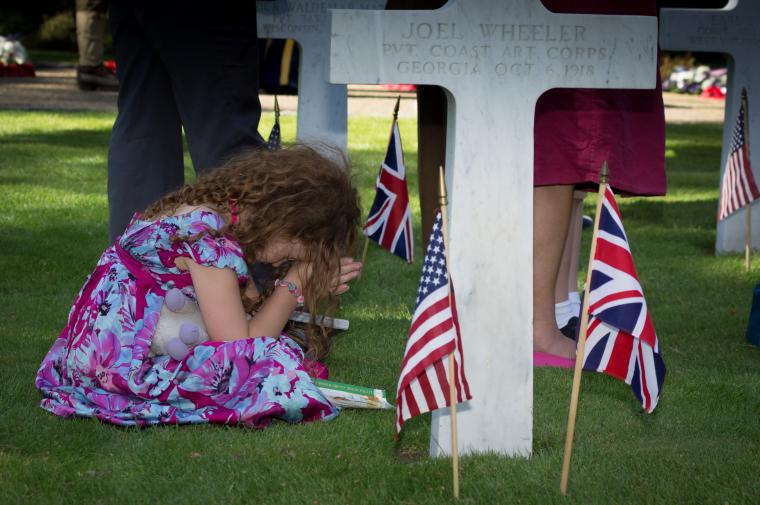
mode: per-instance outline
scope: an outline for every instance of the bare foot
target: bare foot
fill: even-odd
[[[533,350],[543,352],[550,354],[571,359],[575,358],[576,352],[576,342],[566,337],[555,327],[545,328],[541,328],[536,325],[534,329]]]

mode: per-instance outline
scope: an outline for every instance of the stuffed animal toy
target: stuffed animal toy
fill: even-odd
[[[166,293],[159,317],[159,321],[150,348],[150,357],[169,354],[173,359],[181,360],[188,355],[192,347],[209,340],[208,335],[197,302],[186,296],[178,288],[172,288]],[[306,342],[305,331],[299,326],[310,321],[310,315],[305,312],[294,311],[290,317],[290,322],[285,331],[293,340],[303,346]],[[348,329],[348,320],[329,317],[316,316],[317,323],[322,323],[333,331]],[[323,371],[315,370],[309,373],[318,378],[322,377]],[[246,316],[247,320],[251,318],[250,314]],[[323,368],[318,362],[313,362]]]
[[[187,297],[177,287],[166,292],[155,334],[151,344],[151,356],[169,354],[173,359],[182,360],[189,352],[191,347],[208,340],[208,337],[198,305],[195,301]]]

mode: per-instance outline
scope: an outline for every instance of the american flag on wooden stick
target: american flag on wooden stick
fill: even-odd
[[[627,383],[647,413],[651,413],[657,405],[667,369],[661,356],[658,341],[637,275],[617,204],[612,190],[607,186],[601,207],[588,294],[588,326],[583,365],[584,370],[603,372]]]
[[[456,394],[458,402],[471,399],[469,385],[465,376],[461,343],[453,286],[450,282],[446,264],[441,212],[438,211],[426,253],[421,276],[415,310],[412,320],[397,391],[397,434],[405,421],[422,413],[445,407],[450,405],[447,357],[454,352]]]
[[[733,131],[730,149],[722,179],[718,218],[719,222],[733,213],[760,197],[760,192],[755,181],[750,164],[748,141],[745,135],[746,105],[746,93],[743,89],[739,114]]]

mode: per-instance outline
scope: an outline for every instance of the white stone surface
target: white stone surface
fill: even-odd
[[[760,65],[758,59],[760,48],[760,3],[756,0],[730,0],[723,9],[662,9],[660,16],[660,44],[662,49],[675,50],[725,53],[728,57],[728,86],[724,121],[721,163],[721,174],[725,166],[733,129],[739,111],[742,87],[747,89],[748,97],[751,162],[756,180],[760,174],[760,159],[756,154],[760,148],[760,80]],[[744,250],[745,212],[741,211],[717,224],[716,253],[738,252]],[[760,248],[760,205],[752,205],[753,228],[752,243],[753,248]]]
[[[347,100],[346,85],[329,83],[330,8],[382,9],[386,0],[332,0],[328,2],[317,0],[278,0],[273,2],[257,2],[257,29],[259,38],[282,38],[296,40],[300,49],[299,76],[298,89],[299,95],[296,139],[301,142],[313,142],[330,144],[347,152]]]
[[[532,448],[532,213],[534,108],[538,96],[553,87],[613,88],[654,88],[655,79],[657,24],[655,17],[552,14],[537,0],[454,0],[436,11],[332,11],[331,81],[337,83],[408,83],[442,85],[448,93],[447,181],[450,197],[450,261],[459,309],[466,368],[474,400],[459,406],[459,448],[462,453],[494,451],[502,454],[528,456]],[[434,456],[451,452],[448,409],[433,414],[430,452]]]

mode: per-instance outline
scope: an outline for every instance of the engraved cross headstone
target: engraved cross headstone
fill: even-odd
[[[728,57],[728,80],[722,144],[721,171],[725,168],[733,128],[739,111],[742,88],[747,88],[749,115],[748,119],[750,136],[749,142],[756,180],[760,174],[757,166],[760,162],[757,154],[760,149],[760,72],[757,55],[760,50],[760,3],[755,0],[730,0],[723,9],[662,9],[660,15],[660,44],[663,49],[726,53]],[[736,252],[744,250],[744,212],[738,212],[717,224],[716,253]],[[760,206],[752,205],[752,222],[760,223]],[[755,233],[751,240],[754,248],[760,247],[760,233]]]
[[[454,0],[435,11],[332,11],[331,81],[337,83],[410,83],[440,85],[448,91],[447,183],[450,196],[450,262],[457,297],[467,373],[474,399],[459,408],[459,445],[463,453],[493,451],[513,455],[530,455],[532,443],[532,214],[534,105],[541,93],[555,87],[602,88],[654,88],[655,80],[657,22],[654,17],[553,14],[544,8],[539,0]],[[448,409],[433,414],[430,451],[433,456],[450,452]]]
[[[284,38],[296,40],[300,48],[300,57],[298,83],[298,93],[297,140],[304,142],[319,142],[335,146],[347,153],[347,92],[345,84],[330,84],[329,79],[330,9],[337,8],[366,9],[382,9],[386,0],[332,0],[328,2],[316,0],[279,0],[274,2],[257,2],[257,28],[259,38]]]

